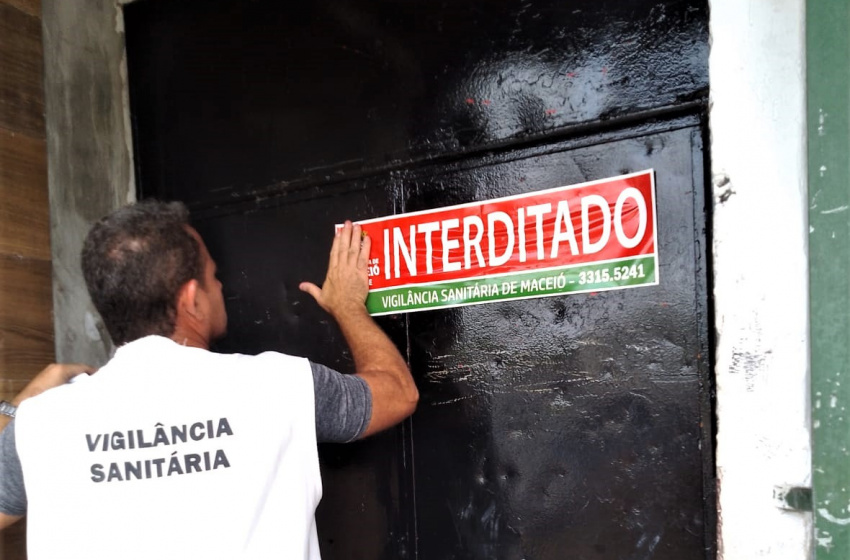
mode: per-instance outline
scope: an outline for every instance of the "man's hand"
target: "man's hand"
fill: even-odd
[[[77,375],[84,373],[91,374],[97,370],[93,367],[83,364],[51,364],[34,377],[16,397],[10,403],[17,407],[25,400],[42,393],[47,390],[64,384]],[[11,420],[8,416],[0,415],[0,432],[8,425]],[[2,520],[0,520],[0,525],[2,525]]]
[[[65,384],[77,375],[85,373],[90,374],[94,373],[97,369],[84,364],[51,364],[35,376],[10,403],[17,407],[25,400],[40,394],[49,389]],[[24,517],[22,516],[0,513],[0,532]],[[0,415],[0,433],[4,430],[11,420],[8,416]]]
[[[331,250],[327,275],[322,288],[308,282],[301,283],[300,288],[314,297],[319,305],[335,318],[351,350],[358,376],[365,380],[372,394],[372,415],[363,437],[367,436],[395,425],[414,412],[419,398],[418,392],[407,365],[395,346],[370,316],[365,306],[365,300],[368,294],[368,272],[367,267],[371,244],[370,237],[362,236],[360,226],[347,221],[342,229],[337,232]]]
[[[13,405],[18,406],[25,400],[40,394],[47,390],[64,384],[77,375],[85,373],[90,374],[94,373],[96,369],[90,366],[83,364],[51,364],[34,377],[30,382],[11,402]]]
[[[309,282],[300,283],[300,289],[310,294],[320,306],[337,319],[352,312],[365,312],[365,300],[368,294],[368,274],[367,267],[371,244],[371,238],[362,235],[362,230],[359,225],[346,221],[343,227],[337,231],[332,245],[326,278],[321,288]]]

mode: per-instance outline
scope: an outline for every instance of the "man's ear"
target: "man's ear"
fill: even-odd
[[[177,304],[177,308],[178,314],[183,313],[195,319],[201,319],[200,315],[201,311],[198,298],[200,293],[198,280],[192,279],[182,286],[178,295]]]

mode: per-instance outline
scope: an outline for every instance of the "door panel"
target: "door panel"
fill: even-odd
[[[659,227],[660,286],[495,304],[410,314],[411,358],[424,397],[413,423],[415,487],[421,558],[540,559],[581,558],[703,558],[705,544],[699,386],[706,367],[698,326],[706,308],[699,243],[703,233],[694,222],[694,200],[702,197],[702,157],[698,126],[486,166],[459,165],[456,169],[425,170],[407,192],[407,211],[544,189],[651,168],[656,168]]]
[[[377,438],[347,446],[324,446],[322,453],[326,498],[318,516],[325,558],[401,558],[454,559],[561,559],[567,549],[571,558],[704,558],[706,546],[705,500],[712,498],[702,479],[711,466],[711,449],[702,454],[704,403],[700,389],[709,371],[702,323],[707,313],[703,233],[699,220],[704,185],[700,128],[694,118],[667,123],[646,135],[636,131],[587,143],[567,142],[433,166],[288,195],[245,208],[197,212],[198,227],[219,262],[230,319],[230,334],[216,349],[223,351],[258,352],[269,348],[305,356],[349,373],[354,369],[337,328],[297,286],[302,279],[321,281],[334,223],[517,194],[652,168],[656,171],[660,284],[652,287],[511,302],[389,316],[379,320],[408,357],[423,398],[412,421]]]
[[[707,92],[708,17],[706,0],[455,0],[450,2],[319,0],[284,2],[277,0],[137,0],[125,7],[128,56],[131,76],[131,99],[137,135],[157,140],[135,145],[138,183],[198,203],[227,203],[295,186],[396,167],[400,163],[537,138],[555,130],[700,101]]]

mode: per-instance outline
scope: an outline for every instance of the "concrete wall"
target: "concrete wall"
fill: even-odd
[[[57,359],[101,365],[108,359],[112,348],[101,322],[90,301],[81,276],[79,257],[84,237],[92,223],[113,209],[134,200],[135,194],[125,66],[122,12],[113,0],[43,0],[43,20],[49,190],[50,194],[55,326]]]
[[[718,434],[717,462],[720,485],[720,555],[726,560],[799,560],[810,557],[811,515],[782,510],[773,496],[784,487],[811,485],[809,411],[807,242],[804,13],[806,0],[715,0],[711,6],[712,48],[710,58],[712,161],[714,199],[713,234]]]

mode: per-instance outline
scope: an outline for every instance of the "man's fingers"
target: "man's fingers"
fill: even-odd
[[[362,229],[359,224],[354,224],[352,227],[349,250],[348,252],[349,258],[349,262],[355,265],[358,263],[358,259],[361,251]]]
[[[85,364],[69,363],[65,364],[61,363],[56,363],[48,366],[37,375],[36,378],[58,378],[66,381],[71,377],[84,373],[90,374],[95,372],[97,369]]]
[[[321,295],[322,291],[321,288],[310,282],[303,282],[299,285],[299,289],[309,294],[319,303]]]
[[[346,259],[351,245],[351,239],[352,223],[348,220],[346,220],[342,229],[339,234],[338,238],[335,240],[338,244],[337,248],[338,252],[338,260]]]
[[[329,268],[337,265],[339,259],[340,245],[340,240],[344,226],[343,227],[335,231],[335,233],[330,252],[329,261]]]
[[[82,374],[87,374],[91,375],[97,371],[97,369],[86,364],[79,364],[75,363],[73,364],[64,364],[59,366],[62,368],[61,376],[66,382]]]
[[[359,255],[357,261],[357,267],[359,271],[367,267],[370,254],[371,244],[371,238],[367,235],[363,237],[360,247]]]

